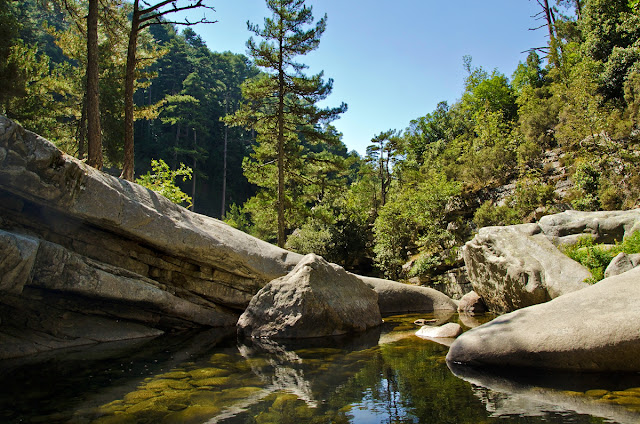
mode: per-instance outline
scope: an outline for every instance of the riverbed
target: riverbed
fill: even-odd
[[[450,315],[416,314],[386,317],[383,327],[355,336],[290,343],[238,339],[234,331],[211,330],[62,350],[20,359],[0,361],[0,422],[5,423],[342,423],[615,423],[640,423],[640,375],[549,374],[478,370],[448,366],[445,360],[450,340],[425,340],[413,335],[418,328],[413,322],[420,317],[432,325],[458,321],[465,330],[493,318]]]

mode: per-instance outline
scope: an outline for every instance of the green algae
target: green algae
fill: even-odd
[[[205,386],[208,387],[212,387],[221,386],[226,384],[231,381],[231,377],[212,377],[208,378],[204,378],[196,380],[192,380],[191,382],[194,386],[201,387]]]
[[[157,376],[160,378],[171,379],[175,379],[179,380],[189,378],[190,376],[189,372],[183,371],[173,371]]]
[[[194,380],[201,380],[207,378],[225,376],[230,375],[231,371],[225,369],[217,368],[201,368],[197,369],[189,371],[190,377]]]

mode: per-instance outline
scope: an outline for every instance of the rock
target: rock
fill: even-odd
[[[7,232],[0,230],[0,250],[3,254],[0,257],[0,292],[8,292],[18,294],[22,292],[24,285],[29,283],[31,279],[31,273],[39,244],[38,240],[34,238]]]
[[[444,294],[434,289],[370,277],[356,276],[362,281],[375,291],[378,295],[378,303],[381,313],[385,315],[395,313],[424,312],[428,312],[440,310],[448,310],[455,311],[458,305],[450,298]]]
[[[157,335],[167,331],[199,327],[233,326],[254,295],[269,281],[288,273],[302,257],[247,235],[217,220],[188,211],[150,190],[105,174],[61,152],[51,143],[0,115],[0,267],[0,358],[14,357],[47,350],[110,340],[120,340]]]
[[[415,326],[416,325],[423,326],[437,322],[437,319],[418,319],[414,321]]]
[[[377,294],[354,275],[346,272],[343,268],[327,262],[317,255],[309,254],[303,258],[293,270],[285,276],[272,281],[258,292],[238,321],[238,328],[241,333],[256,338],[301,338],[331,336],[363,331],[382,324]]]
[[[610,278],[582,290],[566,294],[546,303],[529,307],[501,316],[486,324],[466,332],[454,342],[447,356],[449,362],[475,366],[522,367],[578,371],[615,371],[636,372],[640,371],[640,307],[640,267]]]
[[[484,302],[480,296],[474,291],[466,294],[460,299],[458,306],[458,312],[472,315],[478,313],[482,313],[487,312],[487,308]]]
[[[622,252],[615,256],[605,270],[604,275],[605,278],[612,276],[618,275],[628,271],[636,267],[640,262],[640,254],[632,254],[630,255]]]
[[[464,246],[463,251],[467,271],[475,292],[482,298],[490,310],[497,312],[507,312],[544,302],[570,292],[582,289],[588,286],[583,281],[592,275],[586,268],[566,256],[541,233],[541,228],[536,224],[522,224],[503,227],[489,227],[481,228],[476,236]]]
[[[555,245],[572,244],[576,242],[578,238],[587,235],[591,235],[596,243],[612,244],[640,228],[640,208],[626,211],[609,211],[587,212],[571,210],[556,214],[542,217],[538,223],[542,231]]]
[[[459,324],[455,323],[448,323],[438,327],[423,326],[416,332],[416,336],[423,338],[454,338],[459,336],[462,332],[462,328]]]
[[[286,251],[235,229],[218,220],[194,213],[139,185],[107,175],[61,152],[51,143],[4,117],[0,117],[0,147],[6,151],[6,157],[0,164],[0,197],[4,201],[0,209],[5,217],[4,199],[22,199],[24,206],[11,208],[5,212],[11,222],[1,224],[22,227],[25,233],[50,234],[43,238],[102,262],[130,270],[175,286],[187,286],[188,290],[196,290],[198,286],[215,286],[221,288],[213,295],[218,303],[227,303],[242,311],[252,297],[265,283],[288,272],[300,261],[301,255]],[[102,236],[108,239],[102,246]]]

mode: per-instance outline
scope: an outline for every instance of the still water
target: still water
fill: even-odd
[[[387,317],[382,328],[355,337],[306,341],[301,344],[283,344],[271,341],[237,341],[235,334],[215,331],[168,336],[56,352],[24,359],[0,362],[0,423],[348,423],[615,423],[640,423],[640,376],[558,375],[500,375],[499,371],[490,373],[461,368],[450,370],[445,361],[448,346],[416,337],[413,321],[419,317],[434,320],[433,326],[449,321],[460,322],[465,329],[478,323],[464,317],[421,314]]]

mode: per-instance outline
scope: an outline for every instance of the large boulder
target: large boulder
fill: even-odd
[[[378,304],[378,296],[356,276],[314,254],[309,254],[303,258],[293,270],[285,276],[272,281],[259,291],[240,318],[237,324],[240,332],[255,338],[302,338],[332,336],[361,331],[380,325],[382,321]]]
[[[31,232],[79,253],[108,264],[124,268],[167,284],[184,287],[193,292],[206,286],[199,295],[213,298],[218,302],[242,310],[257,291],[269,281],[287,273],[295,266],[302,256],[282,249],[243,233],[218,220],[192,212],[141,186],[103,173],[59,151],[53,144],[0,115],[0,208],[3,218],[0,228],[20,228],[24,233]]]
[[[541,232],[541,228],[536,224],[524,224],[515,226],[481,228],[477,235],[464,246],[463,252],[468,274],[475,292],[482,298],[490,310],[497,312],[508,312],[532,305],[542,303],[568,293],[588,287],[583,281],[591,275],[588,269],[566,256]]]
[[[570,210],[557,214],[545,216],[540,219],[538,224],[545,235],[556,245],[574,244],[581,236],[590,235],[596,243],[603,243],[610,244],[621,240],[635,231],[640,229],[640,208],[626,211],[605,211],[589,212]]]
[[[490,322],[465,333],[454,342],[447,356],[449,362],[474,366],[525,367],[585,371],[640,371],[640,272],[640,267],[610,278],[582,290],[566,294],[546,303],[525,308],[499,317]]]
[[[377,278],[358,276],[362,281],[375,291],[378,295],[378,303],[380,310],[383,315],[417,312],[448,311],[456,311],[458,304],[446,295],[434,289],[430,288],[401,283]]]
[[[254,295],[270,280],[287,274],[303,256],[279,248],[234,229],[220,221],[188,211],[152,191],[133,183],[110,176],[62,153],[53,144],[0,115],[0,358],[13,357],[46,350],[111,340],[120,340],[157,335],[163,332],[196,327],[233,326]]]

